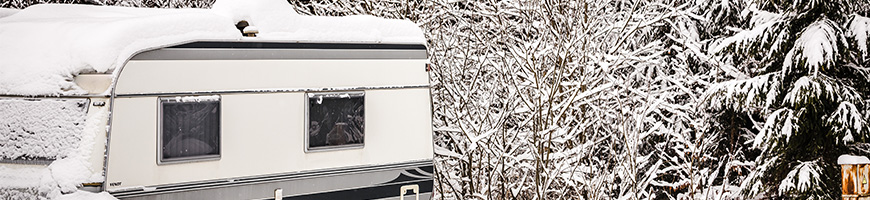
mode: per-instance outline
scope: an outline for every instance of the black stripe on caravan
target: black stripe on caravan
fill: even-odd
[[[426,50],[426,46],[419,44],[403,44],[357,43],[298,43],[276,42],[194,42],[190,43],[168,47],[166,48],[200,48],[204,49],[217,48],[224,49],[228,48],[233,49],[379,49],[402,50]]]
[[[412,181],[421,179],[420,178],[416,178],[403,174],[399,174],[399,176],[390,181],[384,184],[389,184],[396,183]]]
[[[344,190],[294,196],[286,196],[281,199],[289,199],[293,200],[300,199],[310,200],[308,199],[321,200],[319,199],[328,200],[340,200],[363,199],[378,199],[382,198],[395,197],[399,196],[398,193],[402,186],[416,184],[419,188],[419,194],[432,192],[433,186],[433,180],[424,180],[426,181],[407,182],[376,186],[371,187],[359,188]],[[413,200],[414,194],[408,190],[405,194],[406,198],[410,197]]]
[[[200,43],[193,43],[159,49],[143,52],[133,56],[130,60],[258,60],[267,59],[290,60],[323,59],[327,60],[358,59],[426,59],[428,55],[424,46],[420,45],[367,44],[318,44],[308,43],[304,44],[288,43],[270,43],[266,45],[257,45],[263,43],[239,42],[208,43],[202,42]]]
[[[425,167],[421,167],[420,169],[431,174],[434,174],[434,167],[432,166],[427,166]]]
[[[265,183],[297,180],[356,173],[399,169],[416,168],[418,169],[432,167],[432,160],[424,160],[415,162],[368,166],[362,166],[346,168],[319,170],[306,172],[278,174],[250,177],[243,177],[215,180],[178,184],[154,186],[146,192],[144,188],[137,188],[132,190],[116,191],[110,191],[111,194],[118,198],[122,198],[183,192],[207,189],[232,187],[240,185],[245,185]],[[386,182],[381,184],[393,184],[396,179],[392,181]],[[414,179],[406,181],[419,181],[428,179]]]

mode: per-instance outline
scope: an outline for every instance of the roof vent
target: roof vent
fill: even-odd
[[[243,36],[248,37],[256,37],[256,34],[258,34],[258,29],[254,26],[250,26],[248,22],[244,20],[243,20],[241,21],[240,21],[235,25],[237,29],[241,32]]]
[[[243,35],[247,37],[256,37],[256,33],[257,35],[259,32],[257,27],[255,26],[248,26],[243,29]]]

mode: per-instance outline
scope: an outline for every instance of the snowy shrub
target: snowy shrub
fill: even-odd
[[[676,198],[677,194],[701,188],[693,182],[709,180],[693,170],[695,161],[711,162],[696,144],[710,137],[695,134],[703,123],[695,108],[708,82],[699,78],[706,70],[690,69],[685,60],[689,55],[676,49],[693,48],[698,51],[698,44],[673,44],[692,37],[691,28],[674,31],[667,30],[672,26],[693,26],[685,9],[670,6],[673,2],[572,1],[568,2],[542,1],[439,1],[413,2],[361,1],[324,1],[296,2],[300,13],[319,15],[371,14],[384,17],[412,19],[426,31],[433,70],[432,75],[436,145],[436,166],[438,170],[435,187],[438,197],[449,199],[543,199]],[[673,39],[662,42],[668,36]]]

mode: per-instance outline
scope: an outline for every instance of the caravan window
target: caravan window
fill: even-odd
[[[351,147],[362,147],[364,143],[365,129],[364,96],[364,92],[360,91],[358,92],[307,93],[307,97],[308,101],[307,106],[307,126],[306,143],[307,141],[306,150],[312,150]]]
[[[160,98],[159,113],[160,118],[159,123],[158,143],[159,147],[158,163],[177,162],[197,160],[211,160],[220,158],[220,96],[190,96],[180,97],[168,97]]]

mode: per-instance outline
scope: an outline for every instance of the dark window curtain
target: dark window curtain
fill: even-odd
[[[340,146],[338,145],[360,144],[364,143],[364,96],[339,96],[330,97],[320,96],[314,96],[309,98],[309,143],[309,147]]]
[[[163,159],[182,158],[186,157],[210,155],[220,155],[220,101],[203,101],[201,102],[163,102],[162,154]]]

